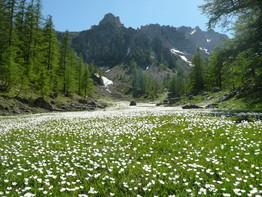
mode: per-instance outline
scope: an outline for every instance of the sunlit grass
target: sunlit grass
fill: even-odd
[[[230,120],[212,117],[196,113],[174,114],[156,114],[117,115],[109,117],[75,117],[75,114],[62,118],[55,117],[41,121],[31,122],[26,119],[8,121],[8,119],[1,120],[2,130],[0,137],[0,196],[41,196],[45,195],[58,196],[170,196],[174,195],[179,196],[201,195],[218,196],[253,196],[261,193],[262,182],[261,173],[262,168],[261,149],[261,137],[262,125],[261,121],[237,124]]]

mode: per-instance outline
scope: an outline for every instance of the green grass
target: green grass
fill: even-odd
[[[194,96],[190,99],[186,96],[181,97],[180,101],[174,104],[177,105],[194,104],[198,105],[205,106],[209,104],[216,103],[218,102],[221,97],[223,97],[226,92],[222,91],[218,92],[214,92],[216,93],[209,92],[206,92],[206,95],[198,95]]]
[[[139,196],[166,196],[170,195],[183,196],[220,196],[228,194],[232,196],[238,194],[244,196],[248,194],[261,192],[262,183],[261,172],[262,168],[261,149],[261,137],[262,125],[261,121],[237,124],[229,119],[217,118],[199,114],[169,115],[154,115],[132,117],[128,116],[100,118],[66,118],[49,120],[36,125],[18,126],[16,125],[28,120],[19,120],[13,123],[16,127],[0,134],[0,196],[17,196],[33,194],[37,196],[49,195],[54,196],[77,196],[82,193],[91,196]],[[0,124],[8,125],[7,119],[2,119]]]
[[[253,100],[251,100],[247,101],[247,99],[236,99],[234,98],[227,101],[225,101],[219,104],[219,108],[222,109],[230,110],[243,111],[261,112],[262,112],[262,103],[260,102],[254,103],[256,102],[249,102]]]
[[[233,97],[228,100],[224,101],[220,101],[227,92],[225,91],[222,91],[213,93],[211,92],[207,92],[205,96],[201,95],[193,96],[191,100],[189,97],[181,97],[181,100],[174,104],[175,105],[179,105],[194,104],[205,107],[209,104],[218,104],[218,109],[223,110],[233,111],[254,112],[262,112],[262,104],[261,99],[259,94],[257,95],[251,95],[247,96],[244,98],[237,98]]]

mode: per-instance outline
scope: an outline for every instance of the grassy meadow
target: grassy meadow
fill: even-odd
[[[261,155],[262,135],[262,122],[258,121],[237,123],[224,117],[214,117],[198,112],[155,112],[109,113],[101,115],[90,116],[85,112],[73,113],[61,113],[55,114],[4,118],[0,119],[0,196],[77,196],[81,197],[90,196],[238,196],[260,196],[262,192],[262,159]]]

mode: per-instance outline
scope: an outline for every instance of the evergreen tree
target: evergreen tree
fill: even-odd
[[[52,18],[50,15],[46,20],[42,31],[42,39],[41,39],[39,44],[41,48],[40,49],[39,54],[42,56],[38,58],[42,60],[39,63],[39,67],[38,82],[40,82],[40,86],[41,94],[42,96],[46,95],[50,95],[52,91],[56,92],[57,88],[56,84],[57,76],[56,72],[58,68],[58,56],[59,54],[58,49],[58,45],[56,36],[53,25]]]
[[[84,95],[83,93],[84,97],[85,97],[92,95],[94,90],[94,86],[93,82],[91,78],[91,74],[89,68],[90,67],[86,64],[82,64],[83,66],[83,73],[81,81],[82,82],[81,85],[81,90],[82,88]]]
[[[221,90],[222,89],[223,73],[223,63],[224,59],[223,58],[223,53],[219,50],[217,50],[211,54],[209,58],[208,69],[208,81],[207,79],[209,86],[210,86],[218,88]]]
[[[4,90],[5,91],[10,90],[11,87],[16,83],[16,79],[17,65],[15,61],[16,59],[16,55],[17,49],[15,45],[16,39],[16,37],[14,29],[14,22],[15,16],[17,9],[17,4],[16,0],[1,0],[0,3],[0,41],[1,46],[0,53],[0,90]]]
[[[150,99],[154,99],[156,98],[158,94],[158,90],[159,86],[158,85],[152,76],[148,74],[146,74],[144,75],[145,81],[145,97],[149,98]]]
[[[245,0],[241,1],[223,0],[204,0],[207,2],[201,7],[203,11],[209,18],[209,27],[215,27],[218,23],[222,24],[222,26],[227,27],[232,23],[235,36],[227,45],[227,53],[220,52],[219,57],[223,57],[223,64],[226,64],[225,74],[227,75],[227,79],[230,78],[230,79],[234,78],[238,80],[235,76],[237,70],[243,70],[237,73],[249,83],[242,83],[242,87],[250,91],[256,91],[261,92],[262,82],[262,69],[261,65],[262,63],[261,59],[262,51],[261,45],[262,41],[262,1],[251,1]],[[242,62],[246,62],[246,66],[243,66]],[[220,63],[217,67],[218,71],[221,65]],[[237,22],[232,22],[231,18],[232,19]]]
[[[78,59],[76,53],[70,48],[69,47],[68,62],[66,69],[66,80],[67,94],[69,95],[75,92],[76,94],[78,90],[78,83],[77,85],[78,79],[77,73]]]
[[[78,80],[78,94],[81,95],[81,82],[83,73],[82,72],[83,65],[83,61],[80,57],[78,60],[77,74]]]
[[[13,95],[18,96],[22,93],[33,92],[41,96],[57,95],[61,91],[64,95],[75,94],[88,95],[92,94],[94,88],[93,83],[90,77],[96,71],[96,67],[93,65],[90,66],[90,73],[87,65],[83,63],[82,59],[80,63],[76,54],[70,47],[69,33],[66,32],[61,43],[58,42],[51,15],[44,19],[41,14],[41,0],[0,0],[0,91],[11,91]]]
[[[14,36],[13,37],[14,29],[14,20],[16,8],[16,0],[7,0],[6,4],[6,8],[8,11],[6,12],[8,19],[8,32],[9,30],[8,35],[8,43],[9,47],[13,45],[12,44]]]
[[[194,66],[190,75],[191,93],[195,95],[199,93],[204,90],[204,82],[202,68],[202,61],[203,63],[200,53],[199,49],[196,54],[195,56],[194,54],[193,60],[192,62]]]
[[[24,55],[24,62],[25,70],[24,68],[25,73],[24,73],[29,81],[31,81],[33,72],[33,55],[35,54],[33,50],[34,43],[35,39],[35,34],[36,26],[38,26],[38,24],[36,24],[34,10],[34,0],[30,0],[32,1],[27,5],[26,9],[25,20],[25,31],[23,35],[23,43],[24,47],[23,51]]]
[[[65,34],[64,34],[61,46],[61,51],[60,64],[61,74],[63,78],[63,94],[66,95],[67,95],[68,91],[67,89],[68,89],[66,81],[67,77],[67,72],[66,74],[67,68],[68,55],[69,41],[69,34],[67,30]]]
[[[143,73],[141,69],[137,66],[136,62],[132,61],[130,67],[131,72],[132,76],[131,75],[132,85],[132,93],[134,97],[140,97],[144,95],[145,93],[145,78]]]
[[[177,86],[177,77],[175,76],[173,76],[169,83],[168,91],[169,93],[169,97],[173,97],[172,98],[179,96],[179,94]]]

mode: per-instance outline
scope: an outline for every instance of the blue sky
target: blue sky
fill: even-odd
[[[197,7],[202,4],[203,4],[204,0],[42,0],[43,12],[44,16],[53,15],[55,25],[57,30],[62,31],[68,30],[71,31],[79,31],[88,29],[93,25],[98,24],[105,14],[110,12],[120,17],[122,23],[126,26],[136,28],[146,24],[157,23],[163,25],[169,25],[177,27],[182,25],[194,27],[198,26],[202,29],[206,30],[207,17],[201,14],[201,10]],[[221,32],[221,28],[216,30]]]

